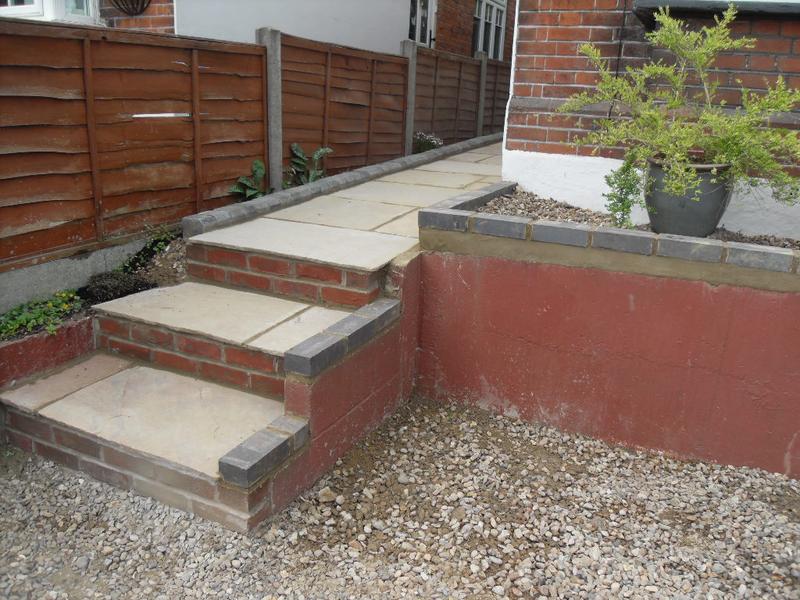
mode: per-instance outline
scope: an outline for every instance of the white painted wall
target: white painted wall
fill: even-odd
[[[622,161],[606,158],[551,154],[504,149],[502,165],[503,180],[516,181],[524,190],[575,206],[605,212],[605,199],[602,195],[609,190],[604,180],[605,175],[619,166]],[[788,206],[774,200],[768,188],[735,190],[730,204],[721,222],[721,226],[729,230],[752,234],[765,234],[800,239],[800,204]],[[632,216],[635,224],[647,223],[648,219],[645,209],[636,208]]]
[[[407,0],[175,0],[176,32],[182,35],[251,43],[255,42],[255,30],[261,27],[270,27],[295,36],[385,53],[400,54],[401,41],[408,37],[410,4]]]

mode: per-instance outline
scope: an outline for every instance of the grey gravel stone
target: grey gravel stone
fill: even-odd
[[[408,406],[336,464],[324,478],[274,518],[249,534],[239,534],[144,497],[110,487],[41,459],[0,446],[0,598],[11,600],[34,598],[147,600],[180,598],[293,599],[387,599],[560,598],[797,599],[800,567],[796,541],[800,538],[800,482],[759,470],[676,460],[662,454],[631,450],[462,406],[420,403]],[[83,571],[75,565],[82,556],[91,559]]]

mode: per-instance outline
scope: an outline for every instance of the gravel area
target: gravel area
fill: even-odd
[[[550,198],[543,198],[531,193],[517,189],[512,195],[501,196],[490,201],[484,206],[479,208],[478,212],[515,216],[521,216],[544,220],[563,221],[601,226],[615,226],[610,214],[574,207]],[[800,250],[800,240],[768,235],[750,235],[719,228],[708,237],[715,239],[764,245]],[[650,231],[649,225],[637,226],[638,230]]]
[[[800,598],[800,482],[762,471],[672,460],[656,453],[637,452],[470,409],[412,403],[344,458],[332,473],[280,515],[249,535],[240,535],[7,448],[0,448],[0,597],[7,598],[434,598]]]

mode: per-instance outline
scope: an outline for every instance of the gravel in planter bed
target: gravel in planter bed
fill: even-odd
[[[613,220],[609,214],[576,207],[548,198],[543,198],[532,193],[517,189],[513,194],[497,197],[478,209],[479,212],[494,214],[526,217],[543,220],[572,222],[600,226],[614,226]],[[768,235],[750,235],[720,228],[708,237],[725,241],[739,242],[800,250],[800,240]],[[635,228],[644,231],[650,231],[649,225],[640,225]]]

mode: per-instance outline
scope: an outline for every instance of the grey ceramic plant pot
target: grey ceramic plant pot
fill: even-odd
[[[730,201],[732,186],[724,177],[729,165],[698,164],[693,165],[699,176],[699,194],[695,194],[695,189],[688,190],[683,196],[676,196],[664,191],[665,172],[657,161],[651,159],[648,170],[645,199],[652,230],[658,233],[664,233],[700,237],[706,237],[715,231]]]

